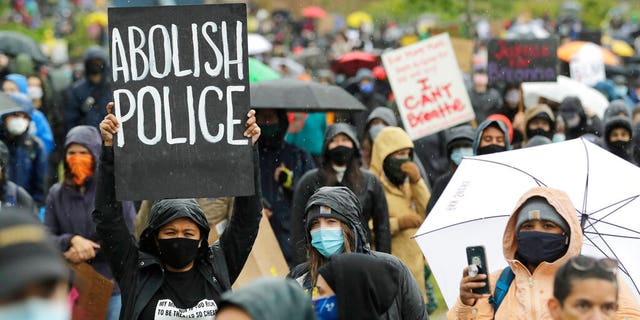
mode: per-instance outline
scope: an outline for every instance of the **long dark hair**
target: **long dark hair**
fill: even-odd
[[[356,149],[355,142],[354,144],[354,154],[351,160],[347,163],[347,167],[343,179],[343,184],[353,191],[356,195],[360,194],[363,188],[362,173],[360,169],[361,161],[359,154],[359,150]],[[327,155],[327,150],[325,150],[320,168],[318,169],[321,176],[323,186],[334,186],[338,183],[337,178],[337,173],[332,166],[332,164]]]
[[[309,254],[308,260],[309,264],[309,276],[311,277],[311,281],[312,287],[315,287],[317,280],[318,273],[318,269],[324,264],[330,260],[325,257],[316,250],[311,244],[310,235],[308,236],[307,250]],[[348,225],[341,221],[340,225],[341,225],[344,242],[343,253],[355,252],[356,248],[355,237],[355,231],[351,229]],[[309,233],[310,231],[306,232]]]

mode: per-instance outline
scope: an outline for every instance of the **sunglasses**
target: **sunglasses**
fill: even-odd
[[[579,271],[587,271],[595,269],[593,268],[598,268],[605,271],[613,273],[615,275],[617,275],[618,267],[618,261],[614,259],[606,258],[601,259],[597,259],[585,256],[578,256],[569,260],[571,267]]]

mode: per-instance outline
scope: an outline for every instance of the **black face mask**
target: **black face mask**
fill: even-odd
[[[631,145],[631,141],[625,141],[617,140],[619,141],[608,142],[609,151],[619,157],[627,159],[628,155],[628,149],[629,151]]]
[[[165,264],[177,269],[182,269],[195,260],[198,252],[198,247],[200,240],[197,240],[185,238],[172,238],[170,239],[158,239],[158,248],[161,261]]]
[[[339,166],[343,166],[347,164],[351,159],[354,153],[354,149],[348,147],[342,146],[338,146],[334,148],[327,151],[327,155],[330,161]]]
[[[385,175],[392,184],[396,185],[400,185],[404,183],[407,177],[405,173],[401,169],[402,164],[411,160],[408,158],[399,159],[388,157],[384,160],[383,166],[383,170]]]
[[[482,155],[506,151],[506,147],[495,144],[491,144],[483,147],[478,147],[477,150],[477,155]]]
[[[563,234],[557,234],[533,231],[528,231],[524,232],[519,232],[517,236],[518,246],[517,253],[530,264],[537,265],[544,261],[551,263],[563,256],[566,252],[568,247],[567,236]]]
[[[283,136],[281,132],[280,124],[270,124],[268,125],[262,125],[261,130],[262,134],[259,140],[260,146],[269,149],[278,149],[282,146],[283,140]]]
[[[543,136],[548,138],[551,139],[553,138],[553,133],[552,135],[551,131],[546,131],[541,128],[537,128],[535,129],[527,129],[526,132],[527,138],[530,139],[535,136],[540,135],[538,136]]]

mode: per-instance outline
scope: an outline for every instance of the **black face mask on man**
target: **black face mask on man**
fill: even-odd
[[[517,237],[518,247],[517,253],[527,262],[538,266],[542,261],[551,263],[563,256],[566,252],[568,248],[568,236],[564,234],[560,234],[532,231],[523,231],[518,233]]]
[[[530,139],[535,136],[540,135],[538,136],[543,136],[547,138],[552,139],[553,137],[553,135],[551,131],[547,131],[541,128],[531,129],[527,128],[526,131],[527,138]]]
[[[347,164],[352,158],[354,153],[354,149],[344,146],[338,146],[334,148],[327,151],[327,156],[331,162],[338,166],[343,166]]]
[[[629,155],[628,151],[631,147],[631,141],[627,141],[617,140],[618,141],[613,141],[608,143],[609,151],[614,154],[618,156],[618,157],[625,158]]]
[[[168,239],[157,239],[160,259],[165,264],[177,269],[181,269],[185,267],[195,260],[198,252],[199,244],[200,240],[197,240],[185,238],[172,238]]]

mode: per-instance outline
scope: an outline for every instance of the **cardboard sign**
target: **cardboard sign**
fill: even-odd
[[[259,231],[251,252],[240,274],[234,283],[232,287],[235,291],[259,277],[269,276],[278,277],[284,277],[289,273],[289,269],[267,216],[263,214],[259,227]]]
[[[451,42],[455,53],[457,62],[459,66],[460,70],[466,73],[470,73],[472,69],[472,60],[474,52],[474,42],[471,40],[460,38],[451,38]]]
[[[557,41],[554,37],[547,39],[510,40],[498,39],[493,39],[488,42],[488,66],[487,70],[490,83],[497,82],[503,82],[511,84],[518,84],[524,82],[544,82],[546,81],[555,82],[557,74],[556,68],[557,64]]]
[[[116,193],[118,200],[130,200],[193,197],[241,196],[254,194],[252,155],[250,141],[242,135],[250,103],[247,49],[246,4],[226,4],[220,5],[108,8],[111,66],[114,94],[115,114],[122,125],[114,141],[115,155]]]
[[[73,280],[73,285],[78,292],[78,296],[73,307],[72,315],[72,319],[76,320],[89,319],[105,319],[113,288],[114,282],[106,278],[96,271],[88,263],[82,263],[78,264],[68,264],[74,273]]]
[[[412,140],[416,140],[431,134],[471,120],[475,117],[448,34],[444,33],[411,45],[384,54],[382,58],[405,128]]]

